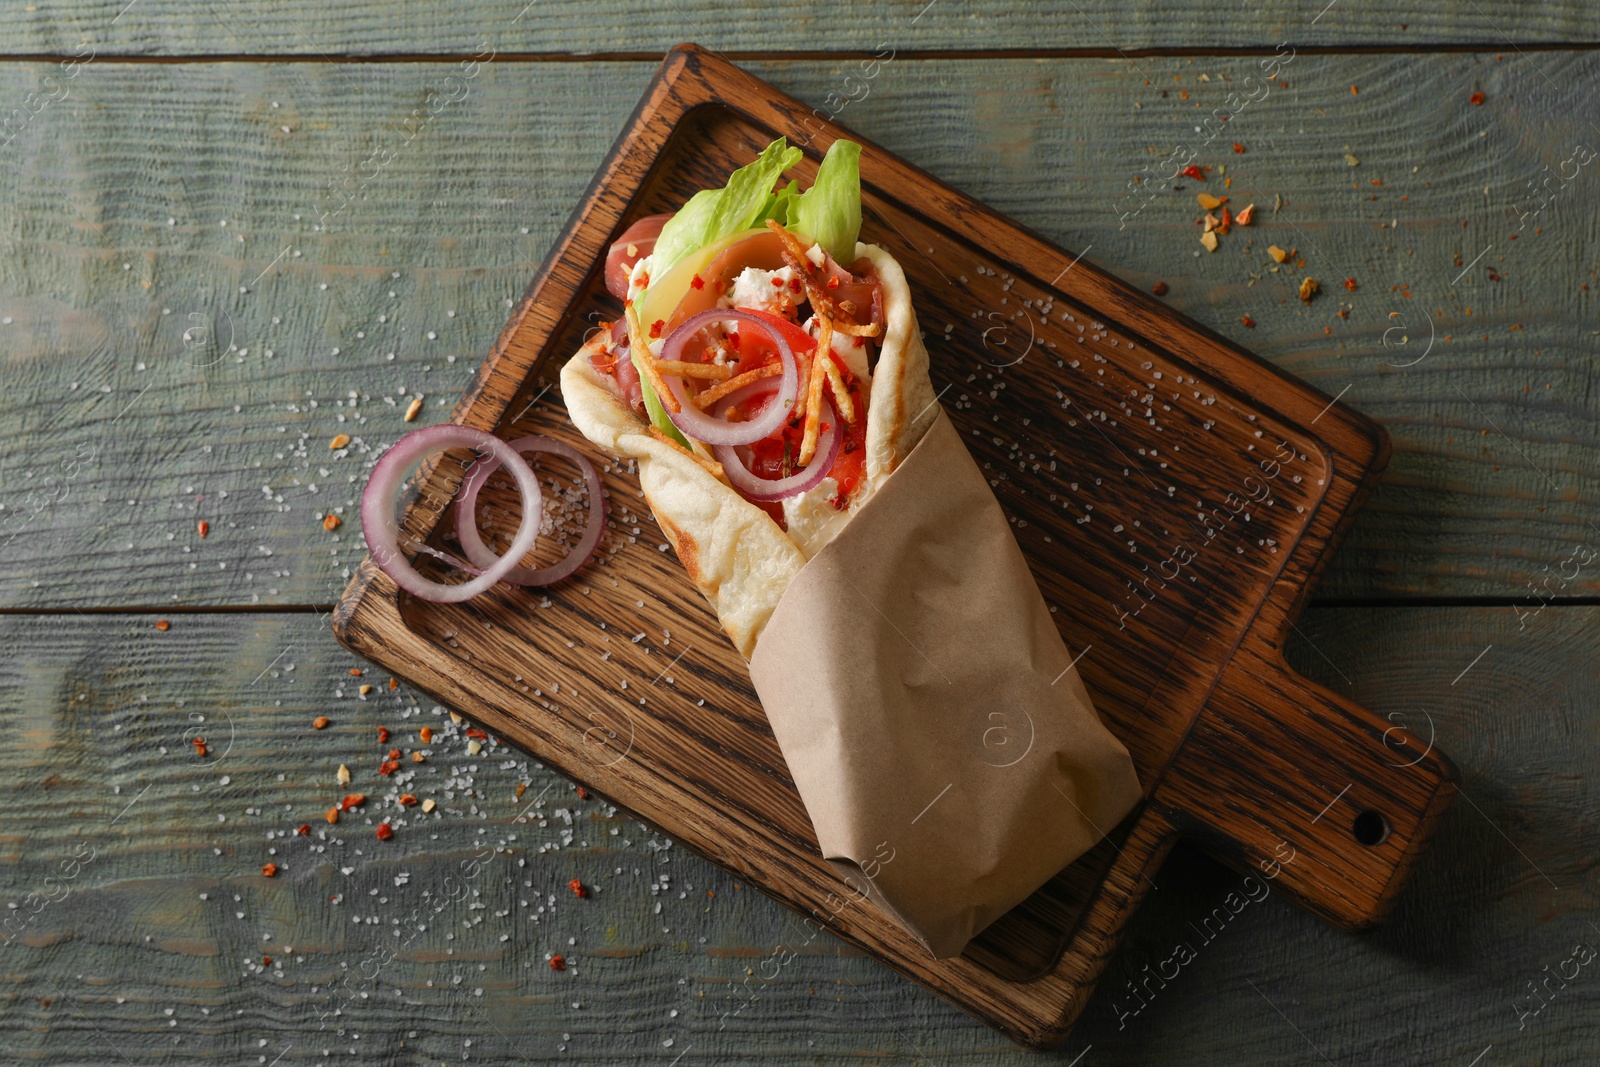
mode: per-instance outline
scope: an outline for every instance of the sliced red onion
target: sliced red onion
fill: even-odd
[[[448,424],[416,430],[400,438],[376,464],[362,495],[361,510],[364,537],[376,565],[403,589],[421,599],[441,603],[459,603],[482,593],[507,575],[535,545],[542,517],[542,499],[537,476],[511,445],[487,433],[466,427]],[[400,551],[398,523],[394,514],[394,502],[412,462],[451,447],[469,447],[509,466],[521,495],[524,518],[510,547],[503,556],[478,562],[484,569],[468,582],[452,585],[431,581],[418,573]]]
[[[679,376],[664,374],[665,383],[680,403],[680,411],[666,411],[674,425],[684,434],[714,447],[747,445],[771,435],[789,414],[798,395],[799,373],[795,355],[779,330],[758,316],[735,309],[711,309],[692,316],[671,332],[662,348],[660,360],[681,360],[685,344],[700,331],[715,322],[733,321],[765,333],[775,342],[783,368],[777,384],[778,396],[759,416],[747,422],[732,422],[705,413],[692,403]]]
[[[598,471],[590,460],[576,449],[559,440],[533,435],[511,441],[508,446],[517,453],[548,452],[569,459],[579,467],[587,484],[590,502],[588,520],[582,536],[566,557],[551,566],[535,570],[515,567],[503,575],[503,580],[515,585],[542,586],[553,584],[573,573],[593,556],[602,538],[606,516],[605,494]],[[502,464],[497,460],[476,466],[463,484],[456,501],[457,538],[469,559],[480,566],[486,566],[496,558],[480,537],[476,520],[476,504],[479,490]]]
[[[824,479],[832,468],[840,450],[843,435],[839,430],[837,414],[830,400],[824,396],[822,418],[827,428],[820,430],[816,451],[810,464],[799,472],[781,479],[767,479],[752,473],[735,447],[713,445],[713,450],[731,484],[750,500],[765,502],[778,501],[807,491]],[[777,387],[768,379],[744,387],[723,398],[716,410],[723,412],[764,392],[773,390]]]

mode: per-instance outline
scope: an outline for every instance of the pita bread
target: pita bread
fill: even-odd
[[[812,538],[803,551],[765,511],[745,499],[676,448],[650,436],[647,424],[611,390],[607,376],[593,366],[589,357],[604,340],[603,333],[579,350],[561,369],[561,386],[572,423],[592,442],[615,455],[636,460],[644,497],[692,580],[708,600],[736,648],[748,660],[767,621],[793,576],[844,524],[833,524],[826,537]],[[917,445],[939,412],[929,376],[929,362],[903,271],[892,255],[877,246],[858,243],[855,254],[872,259],[882,291],[885,330],[868,397],[865,476],[842,514],[847,516],[864,504]]]

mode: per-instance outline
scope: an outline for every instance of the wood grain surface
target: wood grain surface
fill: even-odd
[[[132,66],[92,63],[12,143],[0,185],[18,210],[0,219],[11,253],[0,262],[0,352],[9,386],[0,396],[0,513],[29,529],[0,559],[0,605],[330,604],[361,552],[352,525],[330,536],[319,525],[325,510],[351,509],[371,455],[405,428],[399,417],[416,391],[426,395],[425,420],[442,418],[461,391],[641,92],[652,65],[484,65],[461,100],[416,132],[404,120],[454,66],[361,66],[362,92],[328,64]],[[1318,592],[1321,596],[1562,596],[1600,592],[1593,567],[1563,586],[1554,566],[1592,533],[1577,502],[1596,493],[1599,412],[1589,386],[1592,307],[1594,167],[1513,243],[1506,213],[1543,166],[1558,168],[1595,104],[1595,56],[1537,56],[1558,92],[1529,64],[1485,56],[1296,58],[1283,73],[1290,86],[1240,114],[1199,161],[1229,167],[1234,203],[1259,201],[1262,221],[1207,255],[1196,241],[1194,186],[1162,194],[1121,227],[1132,176],[1194,134],[1184,90],[1215,106],[1221,74],[1241,81],[1255,60],[1151,60],[1139,66],[1172,87],[1166,100],[1116,63],[1101,61],[893,62],[838,120],[1142,288],[1166,280],[1170,304],[1385,423],[1396,445],[1387,478]],[[838,63],[755,65],[754,71],[820,107],[848,70]],[[29,500],[30,485],[93,451],[96,479]],[[383,151],[394,156],[338,215],[331,190]],[[49,67],[0,66],[6,99],[36,90]],[[1301,249],[1305,270],[1270,272],[1269,244]],[[1308,307],[1294,295],[1303,273],[1321,279],[1324,292]],[[325,447],[342,430],[358,438],[347,457]],[[217,531],[203,547],[187,534],[201,517]],[[1494,94],[1481,108],[1465,100],[1477,84]]]
[[[813,942],[769,981],[756,972],[794,933],[781,909],[511,757],[483,760],[448,733],[417,792],[468,776],[435,824],[410,821],[380,853],[368,817],[342,821],[315,867],[266,834],[310,824],[343,789],[327,775],[341,761],[371,779],[376,726],[447,721],[403,690],[357,703],[345,656],[302,604],[331,603],[359,549],[353,523],[326,535],[319,515],[351,504],[372,452],[397,436],[413,390],[442,419],[603,157],[665,47],[698,36],[852,128],[1140,287],[1169,282],[1168,303],[1382,421],[1397,448],[1385,481],[1319,588],[1315,605],[1289,640],[1295,668],[1456,757],[1465,788],[1385,928],[1352,938],[1277,900],[1249,904],[1214,941],[1196,933],[1241,879],[1180,844],[1058,1063],[1589,1064],[1594,1052],[1591,968],[1542,1001],[1527,988],[1594,932],[1596,617],[1594,567],[1575,565],[1595,535],[1594,168],[1550,200],[1537,186],[1596,136],[1593,14],[1584,6],[1476,2],[1417,12],[1360,5],[915,4],[735,21],[704,5],[337,4],[98,0],[0,9],[0,113],[32,116],[0,137],[0,524],[0,649],[1,778],[9,800],[0,871],[9,918],[85,843],[97,857],[0,950],[0,1061],[27,1063],[515,1062],[1012,1064],[1024,1060],[1010,1043],[838,942]],[[1198,159],[1278,211],[1275,226],[1208,256],[1195,245],[1194,188],[1164,192],[1119,228],[1142,166],[1169,155],[1280,41],[1299,48],[1279,87],[1235,117]],[[428,910],[487,838],[516,850],[472,882],[480,907],[454,906],[387,962],[379,934]],[[412,114],[487,42],[496,51],[443,113],[421,127]],[[331,190],[386,149],[394,155],[325,230],[314,230]],[[183,747],[196,728],[239,738],[214,770]],[[1290,233],[1306,269],[1272,274],[1262,249]],[[521,781],[541,800],[545,823],[513,824]],[[355,452],[336,457],[325,444],[362,416]],[[1148,977],[1172,962],[1180,942],[1197,952],[1165,986]],[[70,78],[38,55],[94,57]],[[1302,272],[1325,284],[1309,307],[1293,296]],[[861,93],[861,60],[897,49]],[[586,901],[563,895],[574,875],[597,887]],[[169,614],[100,615],[133,604]]]
[[[1128,5],[1102,0],[1076,0],[1066,7],[1042,2],[903,0],[860,6],[840,0],[790,0],[744,9],[704,0],[595,5],[566,0],[476,0],[465,10],[443,8],[422,0],[320,4],[307,0],[73,0],[62,5],[6,8],[0,19],[7,54],[67,53],[82,40],[94,40],[112,54],[147,56],[195,55],[358,56],[377,54],[471,54],[489,40],[502,52],[534,54],[627,54],[654,59],[686,39],[731,53],[872,51],[884,45],[930,51],[1071,49],[1114,54],[1156,48],[1272,48],[1284,40],[1307,46],[1413,48],[1472,45],[1503,47],[1592,42],[1600,29],[1600,17],[1581,0],[1532,5],[1496,0],[1407,12],[1352,0],[1302,5],[1283,0],[1258,3]]]
[[[1298,670],[1449,749],[1463,772],[1463,793],[1388,925],[1359,938],[1333,930],[1274,895],[1244,908],[1209,942],[1194,930],[1243,880],[1181,845],[1163,869],[1072,1042],[1061,1052],[1030,1058],[953,1008],[831,939],[814,941],[781,969],[762,962],[804,933],[785,910],[499,746],[472,757],[458,728],[433,704],[357,668],[313,613],[174,617],[163,634],[149,615],[0,618],[0,697],[10,742],[0,752],[8,818],[0,839],[0,903],[55,896],[0,946],[0,1045],[9,1063],[120,1064],[107,1039],[136,1064],[272,1060],[374,1062],[672,1063],[746,1063],[806,1064],[862,1058],[890,1064],[1070,1063],[1088,1048],[1083,1064],[1322,1062],[1307,1039],[1336,1063],[1465,1064],[1491,1044],[1496,1063],[1587,1064],[1600,984],[1576,979],[1519,1030],[1514,1006],[1530,1001],[1526,985],[1593,932],[1598,809],[1589,773],[1600,752],[1595,716],[1600,609],[1551,609],[1523,632],[1504,608],[1312,609],[1289,651]],[[393,785],[376,775],[379,725],[393,730],[391,744],[431,752],[412,779]],[[1127,991],[1184,942],[1196,957],[1140,1008]],[[368,793],[368,812],[328,827],[321,814],[351,788]],[[441,804],[430,817],[394,805],[401,788]],[[44,880],[92,847],[95,855],[73,879]],[[380,812],[395,818],[396,837],[380,844],[372,834]],[[439,907],[455,875],[475,894]],[[188,741],[201,729],[210,753],[198,758]],[[552,973],[545,955],[565,954],[569,970]],[[593,887],[587,900],[570,894],[572,877]],[[438,731],[429,746],[415,740],[419,723]],[[341,762],[355,774],[350,787],[334,780]],[[1494,647],[1452,686],[1486,644]]]

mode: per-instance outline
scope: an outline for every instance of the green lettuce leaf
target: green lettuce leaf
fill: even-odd
[[[772,190],[782,172],[802,159],[802,151],[780,138],[773,142],[751,163],[733,172],[724,189],[699,191],[662,228],[652,255],[651,275],[661,277],[686,255],[729,234],[759,225],[769,204],[775,200]]]
[[[635,351],[630,353],[630,357],[639,376],[643,400],[651,422],[660,431],[687,448],[693,448],[671,420],[640,363],[641,358],[650,358],[643,353]]]
[[[861,148],[857,143],[842,139],[833,142],[820,166],[813,186],[792,203],[788,225],[809,237],[841,264],[853,262],[861,223],[859,160]]]

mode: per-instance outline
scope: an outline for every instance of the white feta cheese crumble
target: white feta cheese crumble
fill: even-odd
[[[718,306],[751,308],[781,315],[790,305],[790,284],[794,277],[792,268],[785,266],[774,272],[752,267],[745,267],[736,278],[729,293],[719,299]]]
[[[826,256],[825,252],[821,249],[820,244],[814,243],[805,253],[807,259],[818,267],[823,266]]]
[[[867,350],[865,345],[857,346],[855,337],[836,330],[831,337],[830,347],[846,367],[859,379],[863,393],[870,395],[871,376],[868,370]],[[820,325],[816,317],[812,315],[801,327],[814,338],[820,338]]]
[[[628,283],[627,300],[633,302],[646,287],[645,282],[648,278],[649,272],[653,259],[653,255],[642,257],[636,262],[629,275]]]

